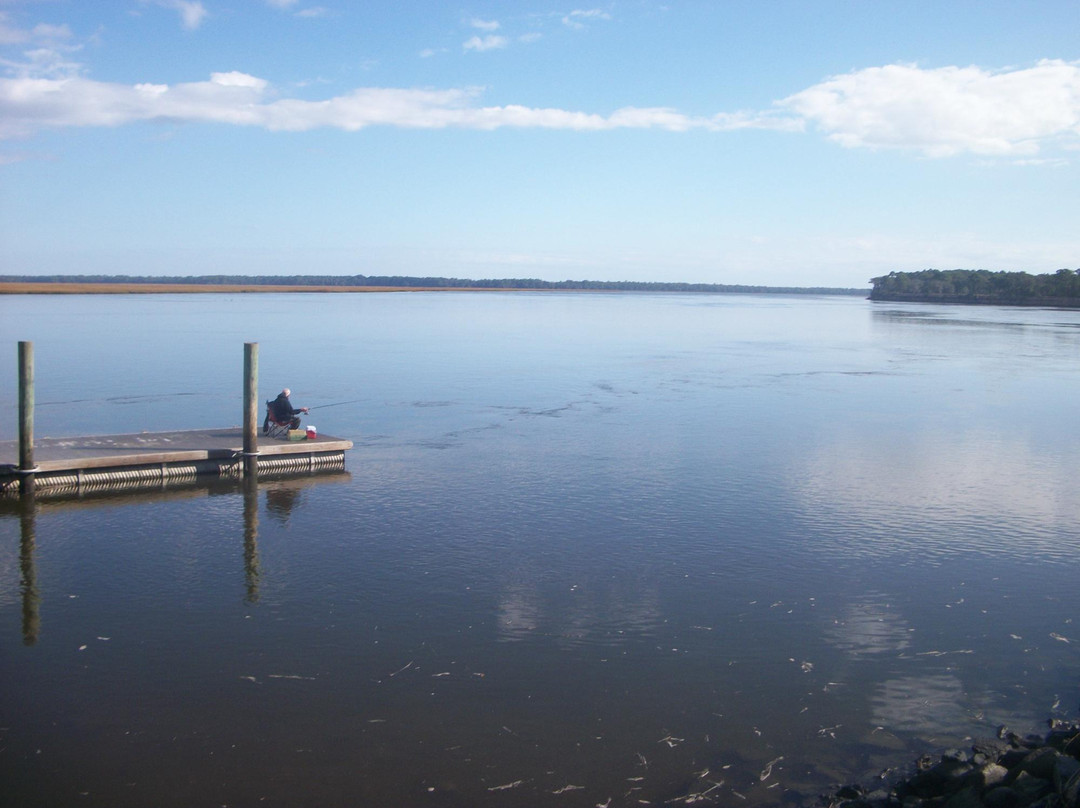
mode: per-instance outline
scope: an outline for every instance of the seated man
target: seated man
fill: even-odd
[[[271,417],[279,424],[288,424],[290,429],[298,429],[301,421],[297,413],[307,413],[310,409],[306,407],[297,408],[293,407],[290,400],[291,390],[286,387],[269,405]]]

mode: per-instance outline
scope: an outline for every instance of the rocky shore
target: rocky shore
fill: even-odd
[[[995,738],[976,741],[969,750],[953,749],[945,751],[937,760],[927,755],[915,762],[915,774],[889,788],[869,790],[856,786],[846,786],[821,798],[821,804],[830,808],[1080,808],[1080,723],[1051,719],[1048,734],[1019,736],[1002,726]]]

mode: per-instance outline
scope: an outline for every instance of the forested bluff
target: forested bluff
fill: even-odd
[[[756,293],[787,294],[866,295],[866,289],[824,287],[784,287],[760,285],[738,285],[703,283],[576,280],[550,281],[529,278],[471,279],[436,277],[339,275],[289,275],[267,276],[216,275],[182,276],[81,275],[0,275],[0,284],[28,283],[162,285],[254,286],[367,287],[442,289],[575,290],[669,292]]]
[[[1026,272],[1015,272],[980,270],[943,270],[930,269],[917,272],[891,272],[887,275],[871,279],[872,289],[869,296],[872,301],[893,301],[1062,307],[1080,308],[1080,270],[1060,269],[1053,273],[1032,275]]]

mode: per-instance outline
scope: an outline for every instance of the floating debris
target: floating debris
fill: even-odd
[[[1053,639],[1066,643],[1071,643],[1071,640],[1055,632],[1051,632],[1049,636]]]
[[[763,781],[771,777],[773,766],[782,760],[783,760],[783,756],[781,756],[769,762],[762,771],[759,776],[759,781]]]
[[[407,670],[413,666],[414,662],[415,661],[411,661],[403,667],[398,670],[394,672],[389,674],[391,678]]]
[[[677,738],[673,736],[669,735],[659,740],[658,743],[667,743],[670,748],[673,748],[686,740],[682,738]]]
[[[488,788],[487,790],[490,792],[502,791],[520,787],[525,781],[523,780],[518,780],[502,785]]]
[[[585,788],[583,786],[579,786],[569,784],[552,792],[552,794],[559,795],[571,791],[578,790],[582,790]]]

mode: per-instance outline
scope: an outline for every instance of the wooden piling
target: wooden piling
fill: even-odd
[[[35,486],[34,443],[34,372],[33,343],[28,341],[20,341],[18,345],[19,378],[18,407],[19,433],[19,454],[20,492],[25,495],[33,495]]]
[[[243,438],[244,473],[253,479],[257,478],[258,455],[257,424],[258,348],[258,343],[244,343],[244,405]]]

